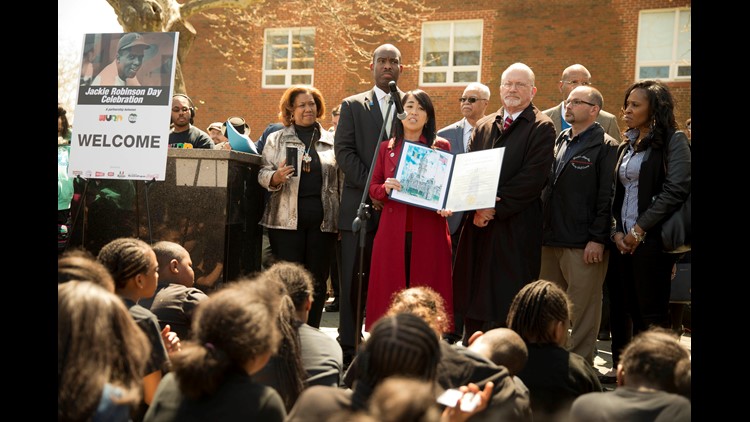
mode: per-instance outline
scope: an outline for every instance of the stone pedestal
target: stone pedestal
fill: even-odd
[[[262,227],[258,225],[263,212],[265,190],[257,183],[257,174],[263,160],[260,155],[224,150],[182,149],[170,149],[168,153],[166,180],[150,182],[110,179],[77,180],[76,195],[72,209],[73,228],[69,247],[83,247],[96,255],[103,245],[118,237],[126,236],[137,237],[149,243],[166,240],[181,244],[190,252],[198,286],[210,290],[246,274],[261,270]]]

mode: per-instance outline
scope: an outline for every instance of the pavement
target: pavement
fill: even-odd
[[[602,375],[607,374],[612,368],[612,362],[611,341],[605,341],[597,340],[597,348],[598,352],[594,360],[594,368]],[[327,312],[323,311],[320,329],[334,339],[338,336],[339,312]],[[692,351],[691,346],[691,333],[687,332],[681,336],[681,343],[687,347],[687,349]],[[604,388],[612,389],[616,386],[615,382],[610,384],[603,384]],[[329,299],[329,303],[333,299]],[[365,337],[368,335],[365,332]]]

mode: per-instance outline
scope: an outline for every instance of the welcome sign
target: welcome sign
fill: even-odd
[[[178,33],[159,33],[85,34],[81,78],[79,84],[74,126],[72,130],[69,175],[96,179],[165,180],[171,112],[171,101],[176,63],[174,59],[177,49]]]

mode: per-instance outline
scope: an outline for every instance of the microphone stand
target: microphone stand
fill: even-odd
[[[385,116],[379,135],[377,144],[373,154],[365,186],[359,207],[357,212],[357,216],[352,223],[352,230],[355,234],[359,233],[359,267],[357,285],[357,299],[355,317],[356,332],[354,349],[356,354],[359,348],[360,336],[362,333],[362,323],[360,319],[361,309],[361,298],[364,270],[363,265],[366,241],[367,227],[367,222],[371,216],[370,207],[366,202],[369,192],[369,188],[377,158],[380,144],[385,134],[387,123],[392,111],[394,101],[391,95],[389,100],[387,110]]]

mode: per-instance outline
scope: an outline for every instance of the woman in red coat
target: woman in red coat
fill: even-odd
[[[401,185],[394,176],[404,141],[420,142],[431,147],[449,151],[451,146],[447,140],[436,137],[435,111],[428,93],[418,89],[406,93],[403,98],[403,108],[407,115],[404,121],[393,119],[393,138],[380,144],[377,158],[368,194],[373,198],[384,202],[379,225],[373,244],[371,271],[367,297],[365,326],[366,332],[381,317],[386,313],[393,293],[408,287],[427,286],[438,292],[445,300],[449,321],[453,321],[452,312],[451,242],[447,222],[442,213],[391,200],[389,196],[393,189],[401,190]]]

